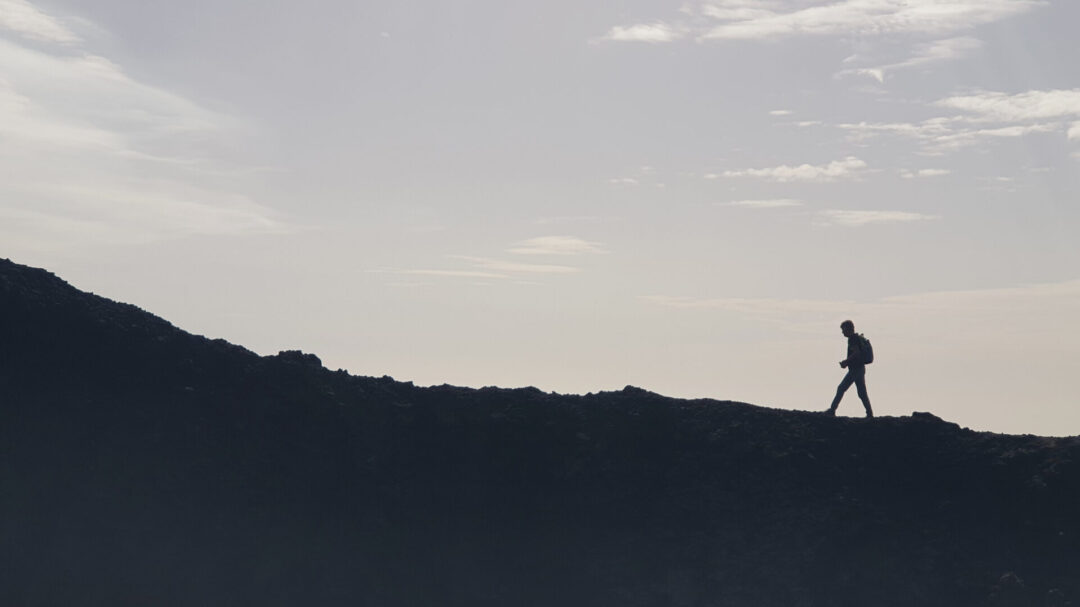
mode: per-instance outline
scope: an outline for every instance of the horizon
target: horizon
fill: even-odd
[[[191,333],[227,340],[264,355],[295,348],[318,355],[326,367],[428,385],[524,387],[578,394],[636,386],[671,397],[731,400],[784,409],[825,411],[841,378],[845,344],[838,324],[848,318],[875,346],[866,381],[877,416],[925,411],[976,430],[1049,436],[1080,435],[1080,319],[1080,174],[1080,75],[1072,65],[1080,4],[1063,0],[908,0],[869,4],[852,0],[717,0],[682,4],[635,2],[614,6],[405,3],[334,1],[314,8],[276,0],[258,6],[226,0],[209,7],[103,0],[91,8],[73,0],[0,0],[0,149],[9,173],[0,187],[0,257],[48,270],[79,289],[140,307]],[[848,390],[838,414],[863,415],[854,390]]]

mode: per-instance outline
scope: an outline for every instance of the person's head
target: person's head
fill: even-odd
[[[842,332],[845,337],[851,337],[854,333],[854,323],[850,320],[845,320],[840,325]]]

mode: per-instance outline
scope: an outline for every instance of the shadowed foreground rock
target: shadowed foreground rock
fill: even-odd
[[[0,260],[0,604],[26,606],[348,605],[353,606],[743,606],[1080,605],[1080,440],[974,433],[925,413],[903,418],[845,419],[710,400],[674,400],[635,388],[584,396],[550,394],[531,389],[431,387],[325,370],[315,356],[292,351],[265,358],[225,342],[190,335],[139,309],[78,291],[47,272]]]

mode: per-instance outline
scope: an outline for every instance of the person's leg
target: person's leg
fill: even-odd
[[[829,409],[830,412],[835,412],[844,394],[854,381],[852,370],[850,369],[838,386],[835,397]]]
[[[873,413],[867,391],[865,381],[865,367],[861,367],[857,373],[854,373],[854,382],[856,386],[857,393],[864,406],[867,417],[873,417]]]

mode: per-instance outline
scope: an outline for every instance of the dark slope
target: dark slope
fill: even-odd
[[[294,352],[263,358],[236,346],[188,334],[137,308],[82,293],[46,272],[0,260],[0,605],[162,605],[581,606],[1051,605],[1080,604],[1080,440],[973,433],[924,413],[908,418],[840,419],[710,400],[674,400],[634,388],[585,396],[554,395],[531,389],[419,388],[387,378],[354,377],[322,368],[317,358]]]

